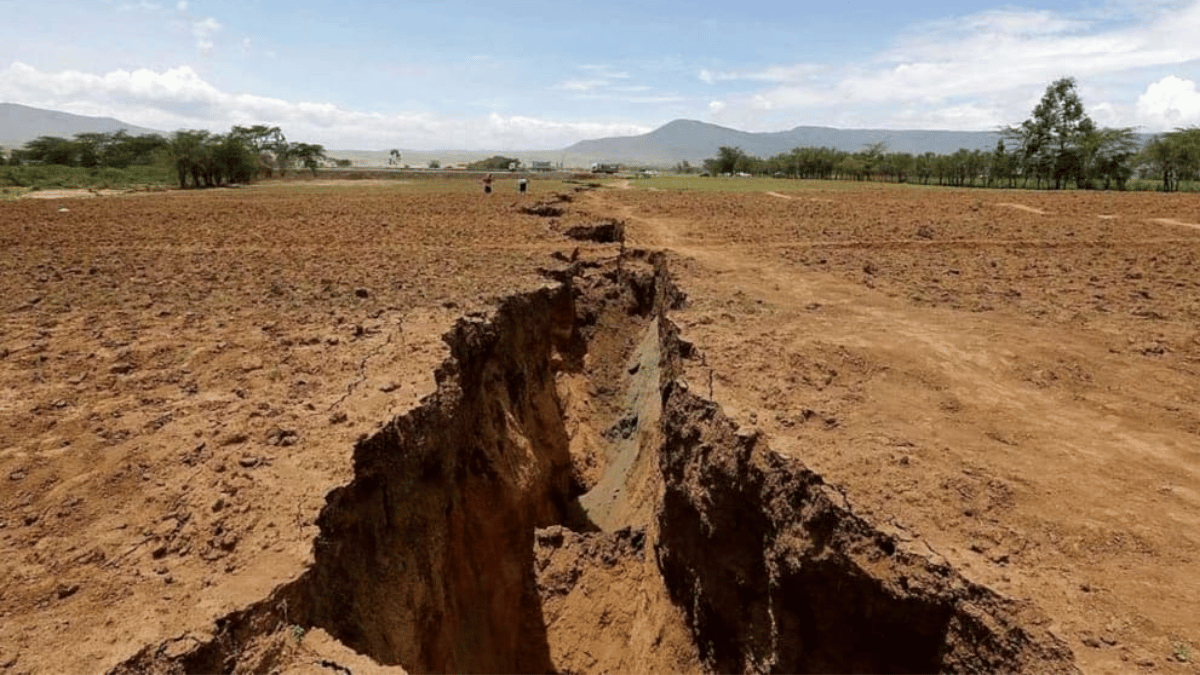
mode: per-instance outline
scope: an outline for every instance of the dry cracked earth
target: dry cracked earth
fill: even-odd
[[[1200,252],[1200,203],[1191,195],[1009,192],[780,182],[771,192],[740,194],[535,183],[532,196],[474,194],[471,185],[263,185],[251,189],[0,202],[0,671],[5,673],[734,672],[1200,672]]]

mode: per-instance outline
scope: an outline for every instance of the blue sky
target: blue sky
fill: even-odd
[[[419,0],[364,2],[241,0],[0,0],[0,101],[103,116],[157,129],[206,128],[223,132],[233,124],[267,123],[281,126],[291,139],[322,143],[329,149],[554,149],[585,138],[642,133],[681,117],[755,131],[775,131],[803,125],[861,128],[989,130],[1025,119],[1051,80],[1074,75],[1089,112],[1098,123],[1157,131],[1200,122],[1200,1],[1111,0],[1033,5],[930,1],[776,2],[608,0],[604,2]]]

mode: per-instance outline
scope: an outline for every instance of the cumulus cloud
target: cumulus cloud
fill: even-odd
[[[1172,76],[1168,76],[1150,84],[1138,99],[1136,106],[1139,121],[1152,131],[1170,130],[1177,127],[1200,124],[1200,94],[1195,81]]]
[[[1077,78],[1087,105],[1099,104],[1098,113],[1109,124],[1132,125],[1134,91],[1125,91],[1129,104],[1112,103],[1112,91],[1105,91],[1100,101],[1087,100],[1089,84],[1120,74],[1126,82],[1143,73],[1175,69],[1200,62],[1200,0],[1188,0],[1157,12],[1122,15],[1119,22],[1100,14],[1087,20],[1054,11],[1013,9],[990,10],[948,20],[914,25],[869,61],[824,67],[800,64],[745,71],[699,71],[699,80],[712,84],[735,80],[768,82],[768,87],[727,97],[722,119],[750,124],[769,111],[777,119],[801,116],[810,123],[898,128],[908,126],[985,129],[1025,119],[1045,85],[1068,74]],[[1163,124],[1167,115],[1188,115],[1191,97],[1177,82],[1144,94],[1145,104],[1138,103],[1140,117]]]
[[[0,71],[0,100],[88,115],[109,115],[140,126],[168,130],[193,127],[225,132],[232,126],[261,123],[281,126],[290,137],[323,144],[329,148],[371,149],[402,146],[420,149],[475,148],[554,149],[587,138],[647,133],[651,128],[640,124],[547,119],[494,113],[481,117],[442,117],[423,112],[385,114],[350,110],[329,103],[288,101],[270,97],[225,92],[204,80],[196,71],[186,65],[159,72],[147,69],[114,71],[101,75],[72,71],[47,73],[18,62]]]

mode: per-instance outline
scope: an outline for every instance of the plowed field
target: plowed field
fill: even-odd
[[[663,249],[687,303],[670,316],[698,351],[685,371],[689,389],[719,403],[732,419],[824,477],[873,526],[1031,611],[1031,624],[1062,640],[1083,672],[1200,672],[1200,302],[1200,202],[1194,196],[888,188],[793,189],[783,180],[769,193],[732,194],[600,188],[558,203],[565,213],[542,217],[518,210],[549,194],[485,196],[459,188],[388,186],[252,189],[0,202],[0,672],[107,672],[154,644],[165,662],[215,633],[217,619],[261,600],[308,569],[321,536],[316,520],[330,492],[355,478],[354,446],[435,390],[434,371],[448,354],[440,337],[461,317],[484,317],[501,298],[551,284],[539,270],[567,259],[616,255],[620,248]],[[614,569],[650,573],[654,554],[625,538],[576,553],[538,553],[554,569],[594,558],[607,560],[593,599],[564,595],[545,607],[622,606]],[[325,673],[324,661],[373,667],[323,633],[286,620],[298,644],[271,667]],[[589,624],[573,614],[563,621],[551,650],[556,669],[616,668],[569,643],[589,639]],[[623,219],[625,245],[580,243],[562,235],[571,224]],[[664,603],[650,613],[677,628],[669,657],[638,662],[676,669],[700,664],[685,648],[679,612]],[[608,630],[609,649],[651,642]]]

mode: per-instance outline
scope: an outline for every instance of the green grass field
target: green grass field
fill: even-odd
[[[887,190],[936,187],[871,181],[803,180],[783,178],[761,177],[705,177],[673,175],[639,179],[630,179],[629,184],[633,189],[689,190],[715,192],[733,192],[738,193],[753,192],[852,191],[875,190]]]
[[[904,189],[939,190],[952,189],[956,190],[1007,189],[1001,188],[968,187],[956,188],[946,186],[871,181],[802,180],[783,178],[757,177],[704,177],[677,175],[669,175],[650,178],[630,179],[629,184],[633,189],[684,190],[743,193],[749,192],[859,191],[870,190],[889,190]],[[1130,180],[1128,190],[1157,191],[1161,185],[1161,181],[1139,180]],[[1180,192],[1191,192],[1200,191],[1200,182],[1186,181],[1180,184]],[[1016,187],[1011,191],[1023,191],[1027,188]],[[612,180],[605,180],[605,184],[612,184]]]
[[[161,167],[147,166],[133,166],[125,169],[105,168],[96,169],[50,165],[0,166],[0,188],[23,188],[31,190],[52,189],[115,189],[151,185],[173,185],[176,180],[175,173]]]

